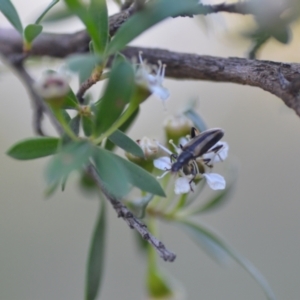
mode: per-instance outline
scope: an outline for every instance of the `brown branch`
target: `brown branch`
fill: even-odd
[[[178,79],[204,80],[218,82],[228,82],[258,87],[271,93],[282,99],[287,106],[293,109],[300,117],[300,101],[296,93],[282,87],[279,74],[280,67],[283,76],[293,85],[293,82],[299,81],[300,64],[294,63],[282,63],[269,61],[253,60],[242,58],[226,58],[174,52],[160,49],[139,48],[135,47],[128,47],[122,52],[128,57],[137,56],[139,51],[143,51],[143,56],[148,62],[156,64],[159,59],[167,65],[166,72],[167,77]],[[65,57],[71,53],[73,54],[88,48],[88,43],[89,39],[83,38],[83,32],[71,34],[42,34],[37,40],[33,48],[31,55],[40,56]],[[0,53],[9,58],[10,57],[22,53],[22,42],[20,36],[15,30],[9,29],[0,29]]]
[[[128,210],[126,206],[109,194],[100,180],[96,170],[91,164],[87,169],[88,174],[91,176],[99,188],[105,195],[112,205],[116,212],[119,217],[123,218],[131,229],[135,229],[142,237],[144,239],[150,243],[155,249],[161,258],[167,261],[171,262],[175,260],[176,256],[175,254],[167,249],[166,248],[163,243],[153,236],[148,230],[146,225],[137,218]]]
[[[129,58],[136,57],[141,50],[143,53],[143,57],[150,63],[157,64],[158,59],[167,65],[166,72],[167,77],[178,79],[201,80],[217,82],[227,82],[258,87],[275,95],[281,99],[289,107],[295,110],[298,116],[300,116],[300,101],[297,88],[300,77],[300,63],[286,63],[258,60],[253,60],[235,57],[225,58],[192,54],[172,52],[167,50],[132,47],[127,47],[122,53]],[[290,83],[290,88],[285,88],[282,84],[281,75]]]

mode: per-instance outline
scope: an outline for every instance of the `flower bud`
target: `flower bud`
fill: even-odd
[[[131,161],[135,163],[150,172],[152,172],[153,168],[153,159],[155,159],[156,158],[160,148],[159,149],[158,142],[154,139],[153,139],[146,137],[141,138],[143,139],[137,140],[137,142],[141,148],[144,154],[144,158],[137,157],[130,153],[125,153],[126,157]]]
[[[170,116],[165,119],[163,124],[165,131],[167,140],[173,140],[173,141],[177,146],[179,143],[180,138],[185,137],[185,136],[190,134],[191,128],[193,125],[192,121],[188,119],[188,118],[181,114],[181,115],[174,116]]]
[[[41,77],[34,85],[34,87],[38,95],[44,99],[53,107],[57,108],[61,107],[64,101],[65,97],[68,93],[70,89],[67,78],[64,76],[60,74],[53,72],[47,72],[49,73],[44,73]]]

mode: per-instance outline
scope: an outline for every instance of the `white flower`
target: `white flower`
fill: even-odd
[[[225,189],[226,185],[226,183],[224,177],[218,174],[214,173],[206,173],[202,174],[206,179],[207,183],[211,189],[216,190],[220,190]]]
[[[177,172],[181,175],[175,181],[175,185],[174,192],[177,194],[182,194],[187,193],[193,190],[194,181],[193,183],[194,175],[192,174],[185,175],[182,169]],[[213,150],[216,146],[221,148],[217,151],[212,151],[205,154],[201,157],[204,160],[209,160],[209,163],[213,164],[213,163],[225,160],[228,154],[229,145],[225,142],[217,142],[212,148]],[[197,176],[204,177],[209,187],[214,190],[221,190],[226,188],[226,182],[224,177],[216,173],[198,173]],[[159,178],[163,177],[171,171],[172,164],[170,156],[165,156],[158,158],[153,161],[155,168],[165,171]],[[173,153],[159,143],[158,142],[158,146],[171,156]],[[182,150],[175,146],[175,150],[180,152]]]
[[[157,62],[159,63],[158,69],[157,67],[152,67],[148,65],[142,60],[141,53],[139,53],[139,58],[140,64],[136,72],[135,79],[137,84],[138,84],[144,87],[164,101],[168,98],[170,94],[168,90],[162,86],[162,84],[165,74],[165,65],[162,65],[161,61]]]
[[[221,142],[219,141],[206,153],[202,155],[203,160],[209,161],[210,164],[213,164],[217,162],[221,162],[225,160],[227,158],[228,154],[229,146],[227,142]],[[212,151],[211,150],[217,147],[221,147],[219,148],[221,149],[216,152]]]
[[[147,137],[143,137],[143,138],[137,141],[137,142],[143,151],[144,153],[145,158],[147,159],[156,157],[157,154],[159,149],[158,142],[154,139],[149,138]]]
[[[175,186],[174,190],[175,194],[184,194],[190,192],[192,188],[191,185],[190,180],[186,177],[178,177],[175,182]]]

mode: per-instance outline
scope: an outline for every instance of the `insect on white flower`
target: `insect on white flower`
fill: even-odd
[[[173,145],[178,155],[176,155],[160,144],[158,144],[160,148],[170,155],[170,157],[164,156],[154,160],[154,166],[159,169],[165,171],[159,178],[161,178],[170,172],[178,174],[180,177],[175,180],[175,193],[178,194],[187,193],[193,190],[192,184],[194,179],[197,177],[205,178],[209,187],[214,190],[220,190],[226,188],[226,183],[224,177],[216,173],[204,172],[200,172],[195,158],[202,160],[202,165],[205,166],[212,167],[214,163],[225,160],[228,154],[228,150],[229,148],[227,143],[218,141],[214,143],[212,142],[217,133],[218,135],[217,139],[221,138],[219,129],[214,129],[209,131],[202,133],[202,137],[193,142],[196,142],[198,147],[200,142],[204,144],[207,143],[212,146],[203,152],[199,148],[195,148],[192,142],[193,139],[187,142],[186,145],[179,148]],[[201,156],[194,155],[193,157],[193,152],[198,151]],[[172,157],[176,160],[173,164]],[[184,151],[190,151],[190,153],[184,153]],[[192,145],[194,147],[187,148]]]

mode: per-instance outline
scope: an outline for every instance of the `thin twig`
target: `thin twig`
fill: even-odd
[[[126,206],[116,199],[107,192],[96,171],[94,167],[91,164],[87,169],[88,174],[92,177],[95,182],[100,190],[104,193],[106,197],[110,202],[117,213],[118,217],[120,217],[124,219],[131,229],[135,229],[139,234],[155,248],[160,257],[166,261],[171,262],[175,260],[176,256],[175,254],[167,249],[161,241],[160,241],[150,233],[145,224],[138,219],[130,212]]]
[[[34,81],[27,71],[25,69],[22,62],[15,63],[8,60],[2,57],[1,60],[7,64],[15,73],[20,79],[23,83],[27,91],[32,103],[33,107],[33,127],[36,134],[40,135],[44,135],[42,128],[42,122],[44,113],[46,113],[50,119],[53,125],[61,135],[63,131],[59,123],[56,119],[51,112],[49,108],[44,101],[36,92],[33,86]]]

